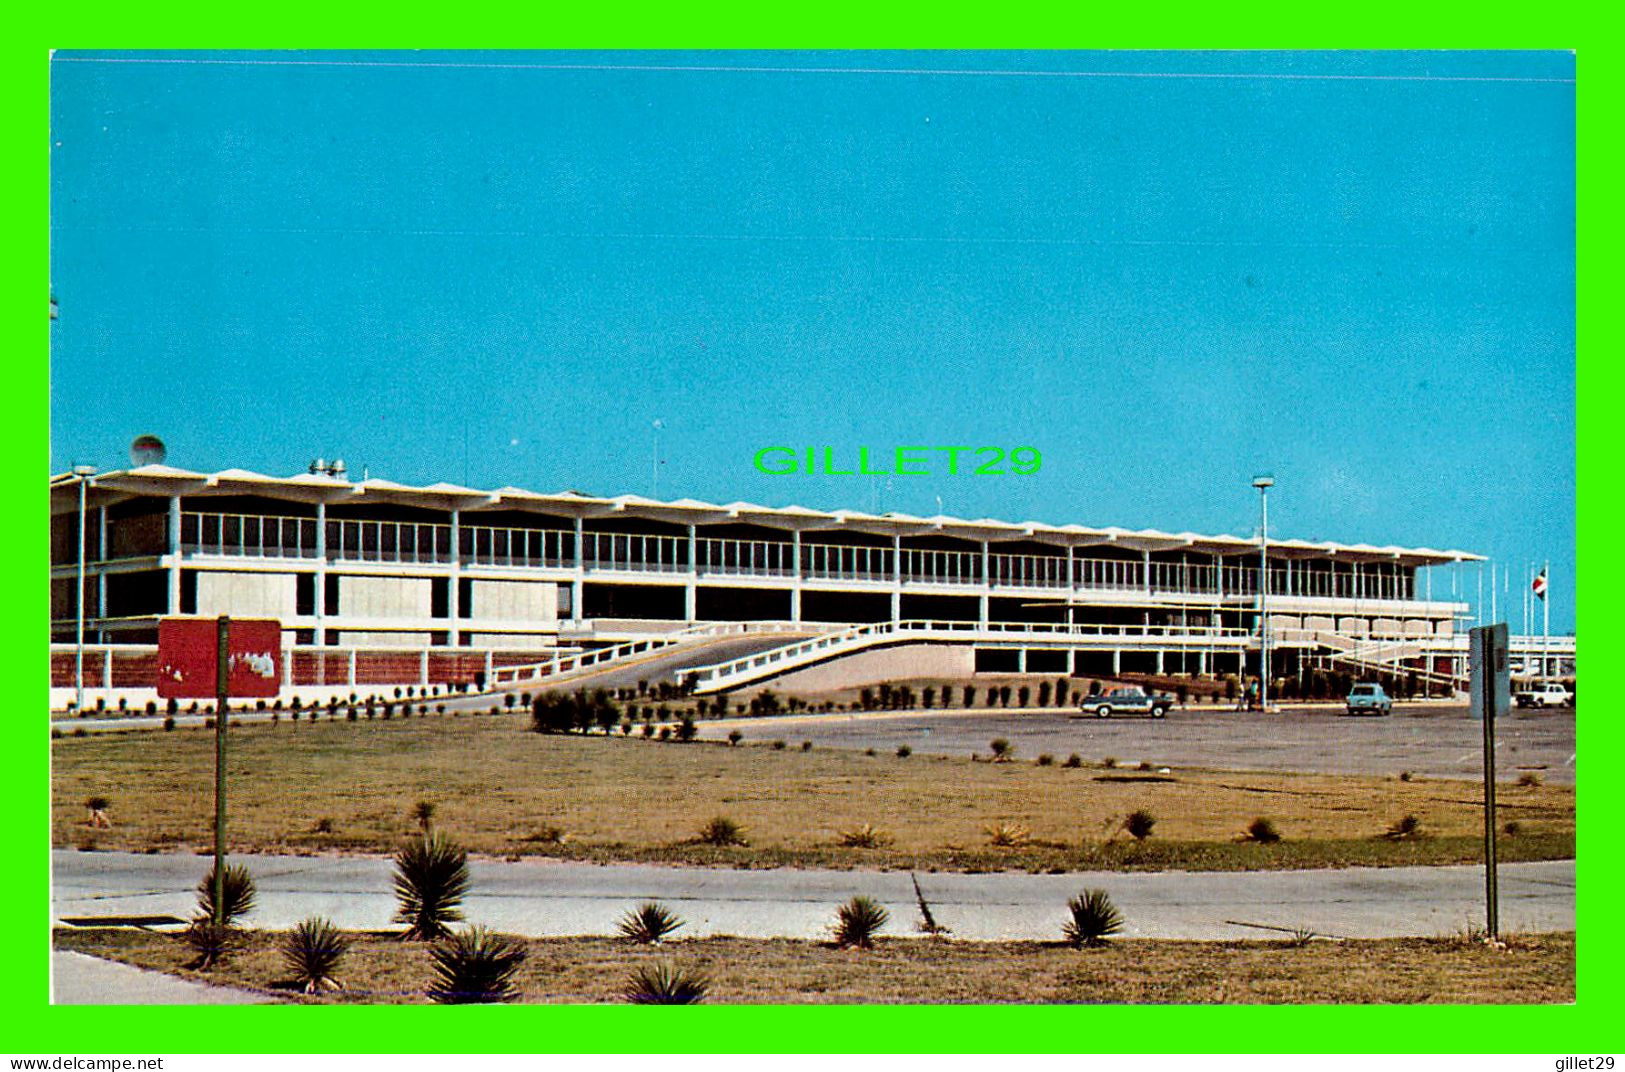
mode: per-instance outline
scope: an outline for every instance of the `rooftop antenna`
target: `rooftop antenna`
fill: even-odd
[[[659,499],[659,492],[658,487],[660,462],[659,442],[660,432],[663,427],[663,419],[657,418],[652,421],[653,439],[652,485],[651,498]]]

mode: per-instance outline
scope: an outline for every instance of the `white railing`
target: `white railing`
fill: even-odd
[[[1164,640],[1175,646],[1244,646],[1252,634],[1249,630],[1191,626],[1103,625],[1032,623],[987,623],[941,620],[902,620],[850,626],[762,652],[719,663],[678,669],[675,674],[679,682],[692,679],[697,692],[713,692],[748,680],[786,671],[801,665],[904,636],[912,638],[985,639],[1009,640],[1026,639],[1049,642],[1078,642],[1095,639],[1123,642]]]
[[[490,688],[508,687],[546,679],[550,682],[589,671],[597,671],[633,658],[694,642],[732,636],[803,632],[806,627],[787,622],[751,622],[708,623],[670,633],[576,653],[563,654],[542,662],[509,666],[493,669]]]
[[[703,537],[682,536],[584,531],[578,549],[573,531],[554,528],[516,528],[461,523],[454,551],[450,524],[329,518],[320,542],[314,518],[187,512],[182,515],[181,549],[190,554],[310,559],[324,546],[328,558],[343,561],[449,564],[455,556],[465,564],[545,569],[598,571],[705,576],[748,576],[858,582],[900,582],[912,586],[968,586],[1015,590],[1128,592],[1235,599],[1257,598],[1257,564],[1175,561],[1040,554],[902,548],[900,557],[892,547],[803,542],[799,565],[790,541]],[[1414,601],[1414,577],[1402,568],[1381,564],[1354,572],[1327,572],[1300,561],[1289,571],[1283,562],[1270,565],[1270,591],[1275,596],[1383,601]]]

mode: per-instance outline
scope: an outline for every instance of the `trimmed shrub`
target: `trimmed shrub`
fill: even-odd
[[[912,753],[912,748],[905,744],[897,747],[896,752],[896,756],[899,758],[908,758]]]
[[[1142,841],[1150,836],[1157,820],[1148,810],[1138,809],[1128,815],[1124,820],[1123,829],[1138,841]]]
[[[1282,838],[1271,820],[1264,817],[1257,817],[1246,827],[1246,839],[1261,844],[1273,844],[1279,842]]]
[[[1003,738],[995,738],[990,743],[993,762],[1007,762],[1014,758],[1014,750],[1009,741]]]

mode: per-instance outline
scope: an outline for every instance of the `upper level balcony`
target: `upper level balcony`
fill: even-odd
[[[184,556],[293,560],[421,565],[450,565],[455,557],[461,565],[545,570],[559,573],[667,575],[843,582],[1042,593],[1094,592],[1218,601],[1256,599],[1259,573],[1255,557],[1190,555],[1175,561],[1150,556],[1101,558],[1080,550],[1073,554],[1012,554],[989,549],[940,550],[826,543],[810,535],[801,542],[799,565],[792,541],[595,532],[581,533],[579,553],[574,529],[501,527],[462,523],[454,533],[450,524],[328,518],[320,535],[316,519],[242,514],[186,512],[181,515],[180,550]],[[1270,561],[1270,592],[1272,596],[1379,601],[1417,600],[1414,571],[1385,563],[1345,566],[1283,559]]]

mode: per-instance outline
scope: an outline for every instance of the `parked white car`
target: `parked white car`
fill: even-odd
[[[1539,682],[1516,693],[1515,700],[1518,707],[1566,707],[1573,705],[1574,695],[1560,682]]]

